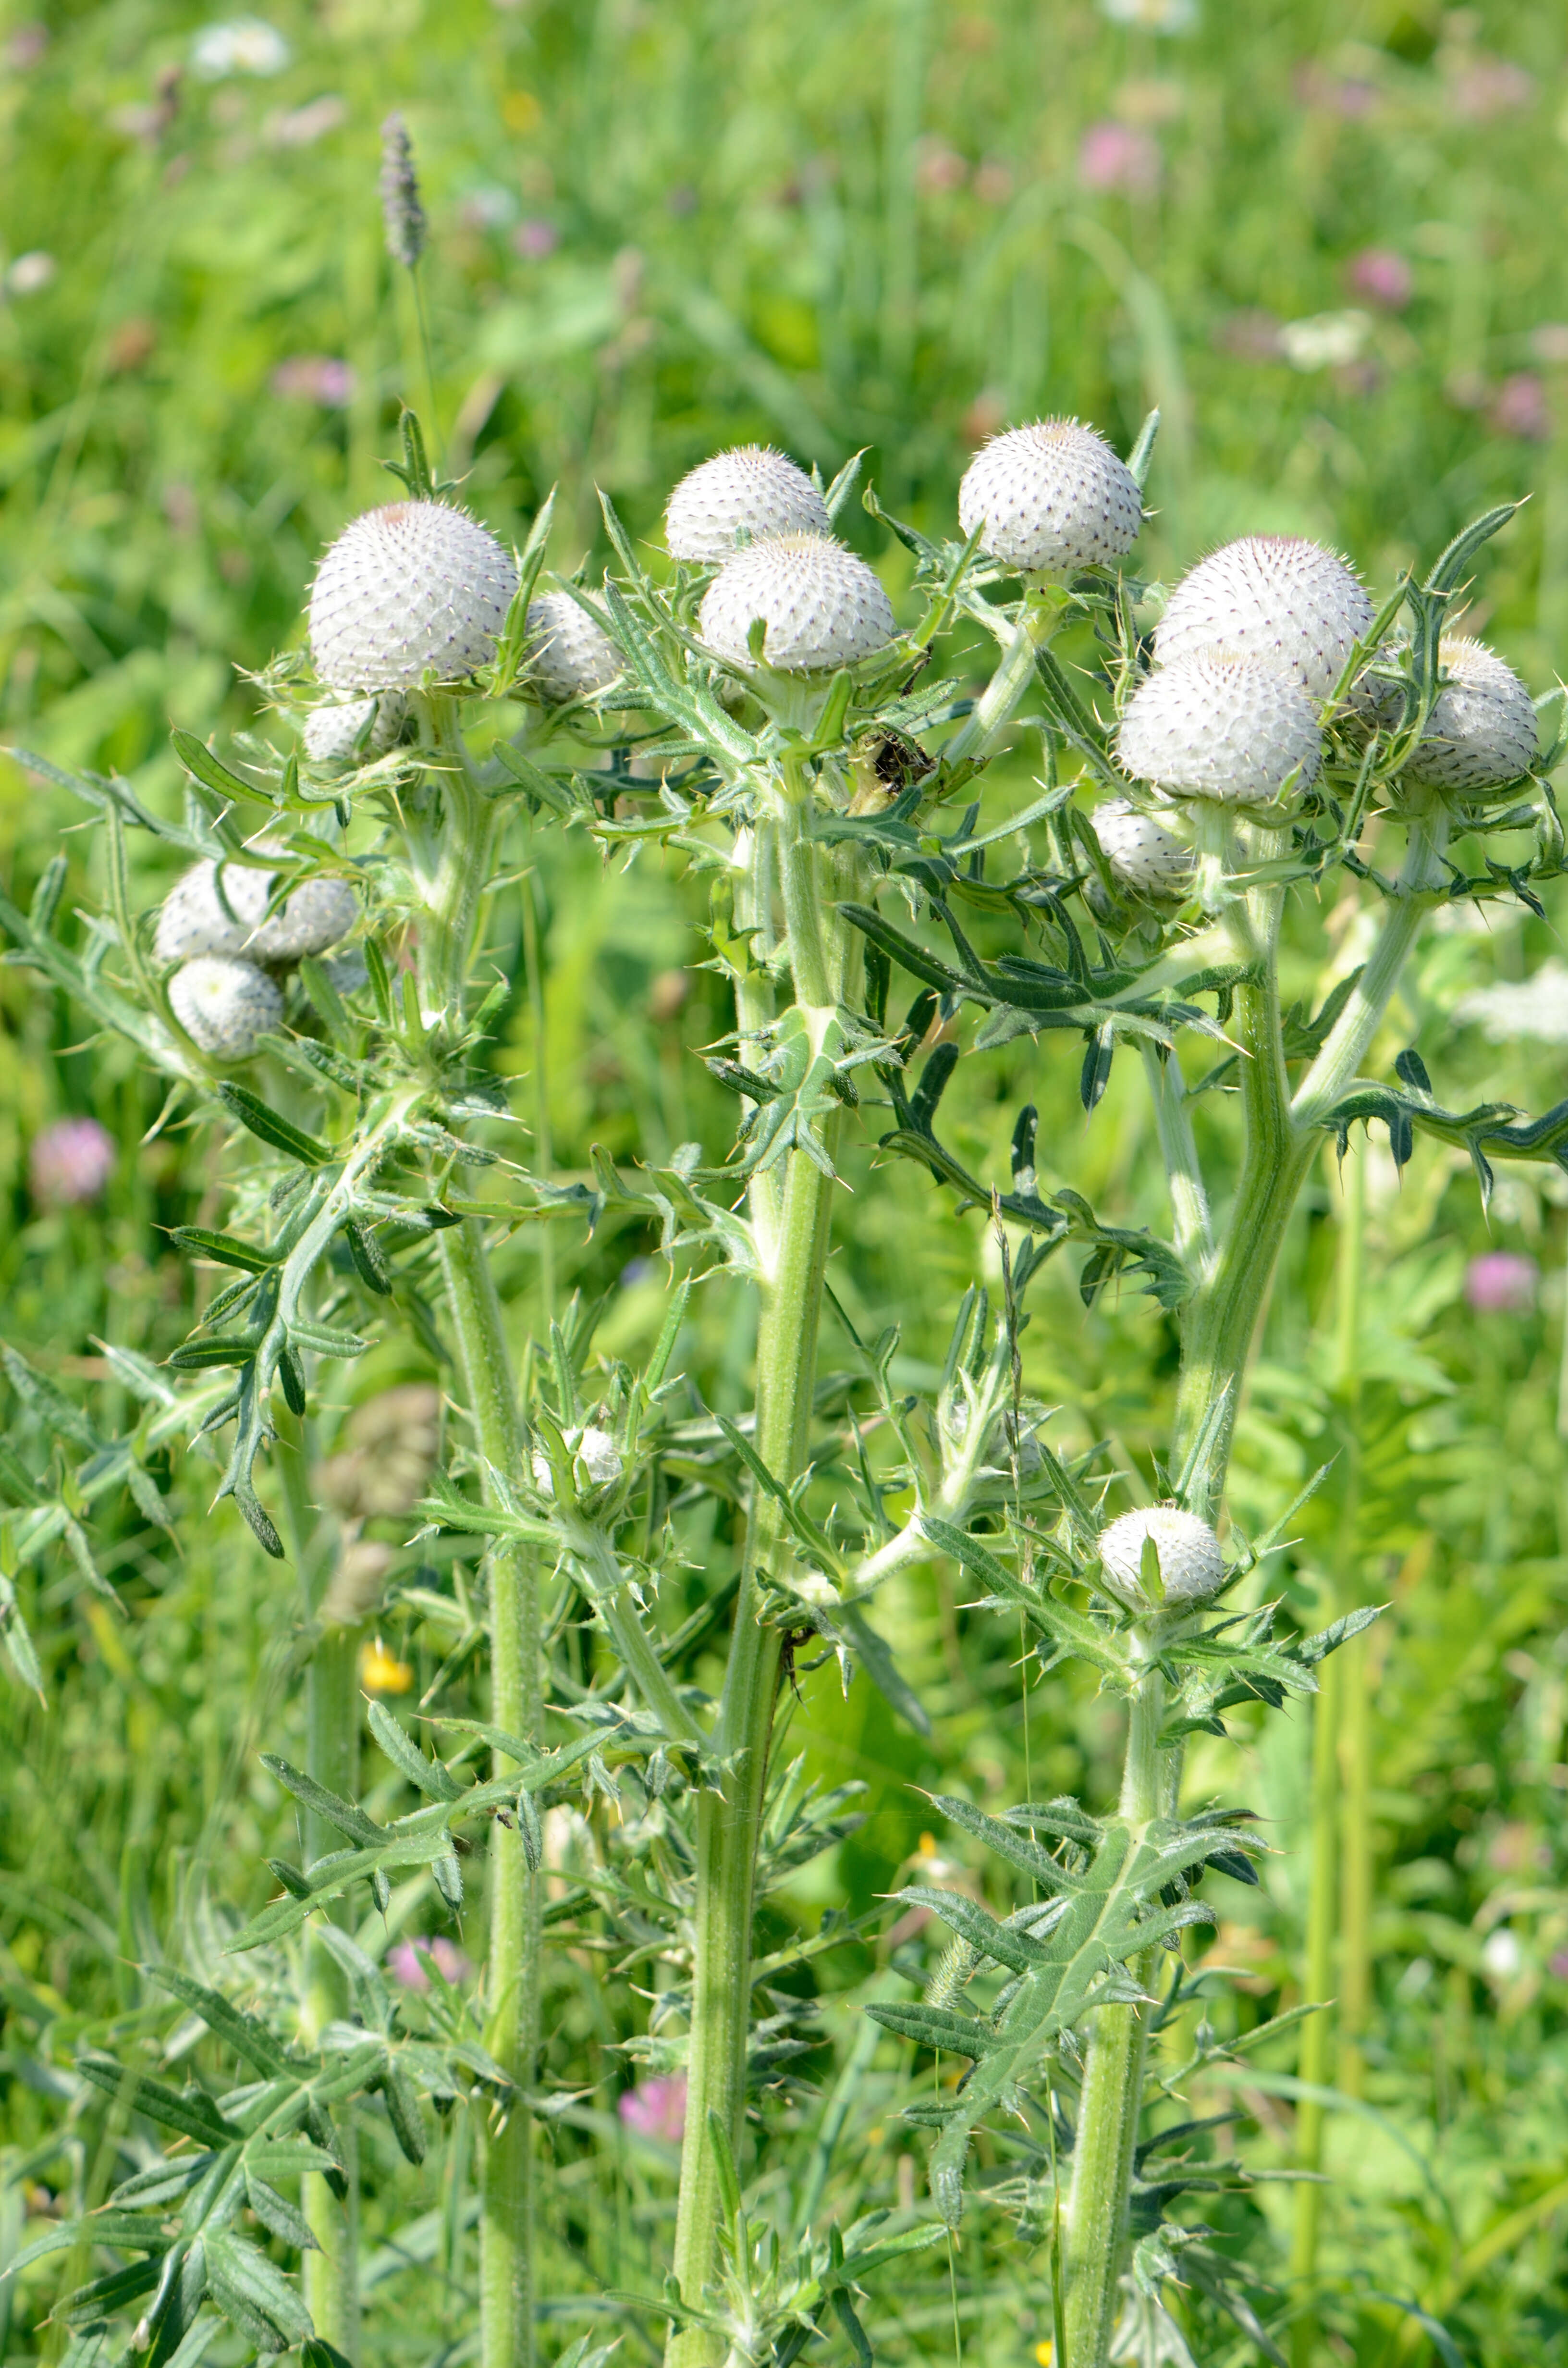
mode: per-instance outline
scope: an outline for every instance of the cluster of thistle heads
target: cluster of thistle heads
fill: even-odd
[[[1221,806],[1274,826],[1317,775],[1329,723],[1396,723],[1405,711],[1390,649],[1351,674],[1375,618],[1368,593],[1340,556],[1305,539],[1252,536],[1217,549],[1175,584],[1152,636],[1152,667],[1126,702],[1115,745],[1132,793],[1102,803],[1091,816],[1108,865],[1125,890],[1153,902],[1187,893],[1194,808]],[[303,720],[304,755],[318,766],[358,764],[392,750],[409,727],[411,692],[469,681],[494,659],[519,586],[515,558],[467,512],[444,499],[420,496],[381,507],[356,518],[326,551],[311,592],[308,632],[315,676],[327,695]],[[897,635],[894,613],[877,574],[835,536],[819,484],[777,450],[744,446],[704,461],[676,486],[666,507],[665,538],[672,559],[712,573],[697,608],[696,638],[721,667],[820,677],[874,659]],[[199,865],[176,886],[159,920],[156,953],[182,965],[170,983],[170,1008],[201,1050],[220,1059],[244,1058],[281,1015],[280,968],[339,942],[357,918],[347,882],[310,881],[273,911],[270,874],[260,869]],[[977,454],[960,486],[959,522],[990,559],[1031,585],[1118,564],[1136,541],[1144,516],[1138,480],[1096,431],[1071,419],[1044,421],[1000,434]],[[1473,795],[1518,780],[1539,752],[1534,704],[1514,672],[1481,642],[1455,635],[1440,643],[1441,689],[1400,774],[1400,791]],[[587,598],[565,589],[530,600],[526,620],[527,684],[545,705],[612,704],[622,657]]]

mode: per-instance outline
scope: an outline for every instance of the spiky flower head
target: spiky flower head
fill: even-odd
[[[1126,799],[1117,798],[1103,802],[1094,809],[1089,819],[1114,878],[1135,893],[1146,896],[1161,896],[1181,892],[1192,870],[1192,852],[1153,817]]]
[[[1528,692],[1515,672],[1484,643],[1468,636],[1443,638],[1438,653],[1441,670],[1452,678],[1437,697],[1425,733],[1403,770],[1404,781],[1456,791],[1498,787],[1520,778],[1538,759],[1539,739],[1536,712]]]
[[[281,992],[271,978],[252,963],[224,956],[202,955],[186,962],[169,982],[169,1002],[176,1020],[200,1050],[220,1059],[239,1060],[251,1055],[260,1036],[278,1024],[284,1008]]]
[[[966,538],[983,523],[983,549],[994,556],[1025,572],[1061,572],[1113,560],[1127,551],[1139,535],[1142,516],[1142,491],[1126,465],[1098,433],[1074,419],[1052,418],[1006,432],[984,445],[960,484],[959,518]]]
[[[407,716],[407,698],[401,692],[390,691],[347,703],[328,702],[318,706],[303,719],[302,736],[306,756],[317,763],[344,762],[358,757],[368,760],[388,752],[400,739]],[[368,723],[369,727],[361,751],[358,741]]]
[[[206,860],[190,868],[174,886],[160,910],[154,939],[156,958],[166,962],[203,955],[244,956],[253,962],[285,962],[324,951],[347,934],[358,917],[358,905],[350,886],[341,880],[322,878],[304,881],[270,918],[265,917],[275,875],[271,871],[231,863],[222,867],[222,899],[219,894],[216,865]]]
[[[1242,539],[1221,547],[1196,565],[1174,586],[1153,637],[1155,663],[1165,665],[1221,651],[1269,659],[1292,673],[1307,691],[1321,699],[1331,693],[1354,644],[1367,633],[1375,614],[1366,592],[1344,561],[1322,546],[1301,538],[1261,536]]]
[[[738,535],[744,532],[754,541],[804,531],[831,535],[831,522],[822,496],[812,480],[783,454],[770,448],[744,445],[720,452],[687,474],[673,491],[665,513],[666,545],[673,558],[702,564],[722,564],[735,554]]]
[[[590,698],[612,683],[623,668],[619,652],[602,628],[569,593],[547,593],[528,604],[527,656],[531,679],[546,700],[554,702]]]
[[[1145,1542],[1152,1540],[1158,1557],[1166,1608],[1205,1602],[1226,1582],[1227,1567],[1214,1530],[1200,1518],[1173,1505],[1137,1508],[1114,1520],[1100,1533],[1097,1543],[1105,1584],[1129,1610],[1142,1614],[1160,1608],[1159,1600],[1146,1590],[1142,1574]]]
[[[498,541],[465,512],[443,502],[409,500],[380,507],[354,519],[324,555],[312,585],[309,613],[312,655],[319,678],[333,690],[358,693],[413,688],[430,676],[441,683],[464,680],[490,660],[517,585],[513,561]]]
[[[427,223],[422,204],[410,137],[402,112],[393,111],[381,125],[382,154],[379,185],[388,253],[392,260],[411,269],[417,265],[426,242]]]
[[[801,532],[778,535],[736,552],[709,586],[699,615],[699,639],[718,656],[743,666],[753,664],[747,635],[754,620],[764,620],[763,663],[786,673],[828,672],[875,655],[893,638],[897,626],[887,595],[871,567],[828,533]]]
[[[1177,797],[1199,797],[1238,805],[1269,804],[1294,774],[1303,786],[1316,778],[1321,736],[1316,709],[1292,675],[1260,658],[1226,653],[1193,657],[1158,668],[1137,690],[1123,714],[1118,737],[1118,757],[1125,771]]]

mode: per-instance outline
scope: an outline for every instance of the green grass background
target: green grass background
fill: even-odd
[[[863,445],[885,506],[944,529],[972,442],[1009,420],[1075,411],[1126,445],[1152,402],[1164,413],[1144,555],[1157,573],[1241,530],[1305,531],[1345,548],[1381,589],[1488,503],[1530,497],[1479,569],[1471,618],[1543,689],[1568,643],[1568,73],[1560,8],[1201,4],[1182,34],[1117,24],[1084,0],[580,0],[567,6],[353,0],[267,9],[290,52],[278,74],[205,78],[191,64],[200,10],[116,0],[8,20],[0,85],[0,652],[5,742],[128,776],[153,803],[178,798],[168,726],[226,734],[256,714],[244,673],[300,639],[302,595],[324,541],[381,490],[400,398],[426,412],[474,508],[510,537],[558,484],[557,566],[604,564],[595,485],[650,540],[674,477],[726,441],[770,439],[829,471]],[[1369,1240],[1354,1392],[1336,1357],[1337,1176],[1326,1162],[1291,1241],[1239,1452],[1236,1511],[1257,1523],[1349,1438],[1288,1571],[1292,1609],[1388,1600],[1371,1665],[1375,2008],[1346,2077],[1364,2107],[1331,2116],[1325,2260],[1341,2284],[1324,2358],[1419,2359],[1428,2340],[1380,2294],[1420,2304],[1487,2368],[1558,2361],[1568,2334],[1567,1488],[1561,1466],[1563,1197],[1526,1170],[1499,1190],[1488,1233],[1467,1173],[1425,1147],[1399,1185],[1379,1141],[1367,1161]],[[50,1708],[0,1692],[0,2249],[104,2173],[103,2116],[65,2109],[74,2040],[147,2013],[133,1961],[165,1944],[201,1956],[220,1902],[256,1904],[288,1823],[256,1749],[299,1750],[298,1599],[192,1466],[179,1553],[123,1514],[94,1532],[125,1619],[51,1565],[29,1598],[49,1675]],[[5,1336],[75,1395],[101,1387],[100,1336],[164,1355],[187,1326],[193,1284],[162,1229],[218,1219],[225,1155],[202,1133],[146,1141],[155,1087],[23,971],[0,973],[0,1275]],[[604,871],[584,843],[534,849],[549,973],[542,1038],[519,995],[496,1057],[528,1112],[545,1094],[559,1165],[724,1140],[731,1117],[690,1053],[729,1024],[698,932],[701,905],[674,872]],[[886,1890],[930,1817],[910,1784],[1021,1798],[1024,1738],[1012,1645],[925,1572],[883,1603],[882,1620],[937,1719],[925,1745],[865,1685],[810,1679],[794,1731],[824,1777],[867,1782],[868,1825],[796,1890],[798,1914]],[[608,2082],[561,2136],[545,2277],[580,2312],[605,2284],[656,2283],[669,2234],[670,2167],[603,2120],[638,2002],[563,1957],[554,1975],[552,2077]],[[1131,1067],[1085,1127],[1072,1063],[1026,1045],[962,1069],[949,1102],[954,1147],[996,1175],[1018,1102],[1038,1100],[1051,1166],[1121,1222],[1163,1223],[1158,1158]],[[899,1318],[912,1386],[937,1361],[959,1292],[995,1260],[976,1218],[955,1221],[913,1170],[875,1167],[861,1146],[834,1284],[860,1327]],[[472,2324],[466,2141],[451,2133],[421,2185],[370,2148],[371,2352],[376,2361],[458,2360]],[[1144,1469],[1162,1443],[1173,1341],[1146,1301],[1084,1310],[1060,1264],[1038,1290],[1028,1374],[1074,1445],[1103,1437]],[[1194,1755],[1193,1787],[1252,1800],[1278,1848],[1261,1891],[1225,1903],[1244,2021],[1298,1996],[1305,1885],[1307,1720]],[[1433,941],[1383,1048],[1417,1041],[1446,1099],[1496,1092],[1537,1110],[1563,1093],[1561,1048],[1493,1045],[1447,1017],[1465,987],[1524,974],[1558,952],[1560,910]],[[1047,2328],[1040,2261],[992,2214],[960,2264],[971,2357],[1026,2362]],[[97,854],[84,811],[0,756],[0,863],[18,901],[60,844],[74,855],[68,903],[94,904]],[[396,105],[413,131],[430,219],[427,363],[407,282],[385,262],[374,190],[380,120]],[[1059,1681],[1031,1705],[1029,1782],[1105,1797],[1116,1736],[1107,1706]],[[28,1198],[28,1143],[64,1112],[97,1115],[120,1147],[100,1206],[51,1213]],[[566,1280],[611,1292],[602,1342],[632,1355],[658,1322],[641,1235],[560,1247]],[[906,2151],[890,2070],[855,2127],[839,2200],[893,2201]],[[1543,1273],[1534,1313],[1476,1317],[1460,1292],[1465,1261],[1490,1244],[1534,1256]],[[887,2358],[951,2353],[946,2271],[872,2311]],[[746,1402],[745,1308],[706,1293],[692,1367],[714,1404]],[[1302,370],[1278,357],[1278,327],[1355,307],[1368,315],[1354,360]],[[1263,2187],[1210,2214],[1278,2270],[1286,2192]],[[51,2357],[43,2273],[0,2295],[5,2355]],[[1113,124],[1138,135],[1142,187],[1093,187],[1085,136]],[[1290,2160],[1290,2100],[1256,2093],[1242,2149],[1262,2169]],[[1369,246],[1408,263],[1409,303],[1367,306],[1346,275]],[[347,404],[278,391],[279,367],[306,357],[349,366]],[[537,1312],[537,1251],[519,1238],[506,1271],[519,1332]],[[1301,990],[1347,913],[1301,916]],[[847,2044],[835,1998],[870,1958],[823,1975],[825,2043]],[[390,1348],[353,1375],[355,1395],[422,1366]],[[849,530],[901,591],[900,552],[861,517]],[[1251,2356],[1243,2338],[1202,2323],[1203,2363]],[[392,1639],[429,1678],[440,1644],[411,1624]],[[1230,1120],[1216,1098],[1200,1121],[1222,1174]],[[1024,737],[999,786],[1021,796],[1032,761]]]

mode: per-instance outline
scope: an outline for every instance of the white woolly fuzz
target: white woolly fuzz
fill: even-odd
[[[999,435],[982,449],[960,483],[959,518],[966,538],[983,523],[983,547],[988,553],[1024,572],[1058,572],[1114,560],[1128,550],[1139,535],[1142,515],[1142,492],[1127,466],[1097,433],[1074,419],[1048,419]]]
[[[1290,671],[1309,692],[1322,699],[1331,692],[1355,643],[1373,623],[1373,607],[1359,582],[1338,556],[1316,543],[1296,537],[1249,537],[1225,545],[1202,561],[1174,586],[1153,637],[1154,660],[1161,666],[1221,650],[1269,659]]]
[[[1277,798],[1292,773],[1303,786],[1316,778],[1321,737],[1316,709],[1293,677],[1260,658],[1225,655],[1195,657],[1159,668],[1142,683],[1124,712],[1118,737],[1118,757],[1129,775],[1156,785],[1173,796],[1200,797],[1234,804],[1266,804]]]
[[[1404,768],[1403,780],[1452,791],[1497,787],[1517,779],[1534,764],[1540,752],[1537,717],[1528,691],[1512,669],[1485,644],[1467,636],[1442,639],[1438,654],[1441,671],[1452,678],[1435,701],[1426,732]]]
[[[674,489],[665,512],[666,545],[673,558],[703,564],[722,564],[734,554],[741,531],[756,541],[801,531],[831,535],[832,525],[822,496],[812,479],[784,455],[767,447],[745,446],[722,451],[689,472]]]
[[[618,1484],[624,1471],[622,1456],[612,1435],[591,1424],[581,1430],[565,1433],[566,1442],[573,1452],[574,1463],[582,1467],[589,1488],[608,1487]],[[548,1457],[537,1449],[530,1459],[536,1487],[547,1497],[554,1497],[553,1475]]]
[[[399,740],[407,714],[407,700],[402,692],[389,691],[348,703],[324,703],[303,719],[302,738],[306,756],[316,763],[343,762],[360,757],[365,761],[386,753]],[[356,745],[367,723],[370,724],[362,753]]]
[[[309,616],[312,655],[319,679],[336,691],[362,692],[417,686],[429,675],[441,683],[465,679],[491,659],[517,584],[513,562],[500,543],[465,512],[443,503],[407,500],[370,510],[354,520],[324,554],[312,589]]]
[[[1127,800],[1119,798],[1104,802],[1094,809],[1089,819],[1114,878],[1139,894],[1154,897],[1180,892],[1191,873],[1193,860],[1191,851],[1151,816]]]
[[[1106,1585],[1131,1611],[1143,1612],[1160,1608],[1142,1585],[1142,1562],[1145,1541],[1153,1539],[1159,1560],[1165,1606],[1175,1607],[1206,1601],[1223,1585],[1228,1571],[1213,1528],[1199,1517],[1171,1505],[1138,1509],[1118,1517],[1100,1533],[1097,1543]]]
[[[270,871],[229,863],[222,869],[222,890],[229,912],[219,900],[216,866],[208,860],[190,868],[171,891],[160,910],[154,939],[155,957],[165,962],[203,955],[244,955],[254,962],[287,962],[324,951],[348,933],[358,917],[358,904],[347,882],[324,878],[304,882],[270,919],[265,917],[275,875]]]
[[[274,981],[252,963],[222,956],[202,955],[186,962],[169,982],[169,1005],[183,1029],[202,1052],[222,1059],[237,1060],[249,1056],[263,1033],[277,1027],[283,1013],[283,996]]]
[[[894,637],[897,623],[881,580],[861,558],[826,533],[804,532],[779,535],[737,552],[709,586],[699,615],[699,639],[718,656],[745,667],[753,664],[747,636],[754,620],[766,622],[762,663],[784,672],[830,671],[874,655]]]
[[[589,698],[607,688],[623,669],[619,652],[605,632],[570,594],[560,592],[544,595],[528,604],[527,656],[530,677],[545,699],[553,702]]]

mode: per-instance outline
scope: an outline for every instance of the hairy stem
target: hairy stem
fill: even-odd
[[[1130,2196],[1142,2102],[1148,2030],[1146,2009],[1115,2004],[1098,2009],[1090,2038],[1079,2111],[1066,2222],[1066,2356],[1073,2368],[1106,2368],[1127,2243]],[[1157,1666],[1146,1668],[1131,1708],[1119,1812],[1136,1834],[1164,1812],[1164,1773],[1158,1740],[1164,1707],[1164,1682]],[[1132,1971],[1146,1989],[1155,1977],[1157,1951],[1136,1959]]]
[[[1152,1100],[1172,1205],[1175,1242],[1178,1252],[1201,1277],[1211,1261],[1214,1248],[1210,1209],[1192,1130],[1190,1110],[1176,1052],[1163,1053],[1159,1047],[1144,1040],[1142,1048],[1143,1068]]]
[[[949,764],[968,758],[979,762],[994,753],[1001,735],[1035,679],[1037,652],[1051,640],[1062,619],[1061,603],[1048,605],[1035,593],[1026,592],[997,666],[983,694],[942,753]]]
[[[758,1489],[752,1500],[725,1680],[713,1736],[713,1749],[733,1762],[722,1792],[704,1791],[699,1802],[693,1989],[685,2137],[673,2268],[684,2296],[697,2304],[714,2276],[723,2202],[707,2121],[715,2112],[739,2158],[744,2128],[756,1865],[779,1661],[779,1631],[762,1622],[767,1591],[788,1567],[792,1549],[775,1497]],[[756,1448],[762,1463],[787,1486],[805,1468],[816,1366],[816,1348],[835,1181],[809,1155],[794,1149],[783,1162],[782,1184],[762,1176],[754,1193],[760,1307],[756,1365]],[[833,1007],[846,995],[860,941],[834,917],[811,828],[811,810],[795,781],[788,781],[769,825],[753,835],[758,862],[775,863],[798,1003],[811,1010]],[[724,2358],[724,2342],[709,2330],[671,2328],[670,2368],[703,2368]],[[822,1136],[830,1160],[836,1147],[837,1118],[827,1120]],[[749,902],[755,909],[766,890],[754,881]]]
[[[533,2358],[533,2118],[520,2098],[531,2086],[540,2032],[540,1904],[538,1880],[528,1865],[519,1831],[495,1821],[490,1839],[490,1933],[484,2044],[519,2092],[485,2149],[481,2203],[481,2358],[483,2368],[530,2368]],[[522,1443],[516,1395],[495,1289],[478,1222],[471,1217],[439,1235],[447,1293],[469,1411],[483,1462],[512,1486],[522,1476]],[[490,1564],[491,1708],[494,1724],[531,1743],[542,1725],[538,1576],[532,1548],[516,1541],[497,1547]],[[498,1759],[495,1773],[506,1774],[509,1764]]]

